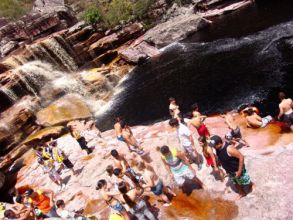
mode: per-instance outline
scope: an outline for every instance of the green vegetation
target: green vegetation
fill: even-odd
[[[101,0],[93,0],[93,4],[90,5],[85,8],[84,16],[83,17],[88,23],[93,24],[97,22],[101,22],[107,27],[113,27],[123,21],[128,21],[132,19],[139,18],[144,18],[148,11],[150,7],[156,0],[113,0],[109,1]]]
[[[30,11],[32,7],[33,0],[0,0],[0,17],[6,17],[14,19],[18,18],[22,16],[26,13]]]
[[[86,22],[90,24],[93,24],[99,21],[100,21],[101,17],[100,12],[96,6],[92,5],[86,9],[84,13],[83,17]]]

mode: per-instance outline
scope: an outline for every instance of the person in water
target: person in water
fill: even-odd
[[[119,213],[123,216],[125,220],[130,220],[130,217],[128,213],[122,204],[119,200],[119,196],[121,194],[118,192],[111,192],[106,181],[107,180],[102,179],[98,181],[96,189],[100,191],[102,197],[109,207],[115,211],[115,212]],[[117,187],[118,189],[118,186]]]
[[[179,123],[177,119],[174,118],[169,120],[169,124],[171,127],[176,129],[178,138],[180,142],[181,147],[183,148],[187,156],[191,162],[195,162],[198,166],[200,170],[201,168],[201,163],[199,155],[195,147],[194,140],[190,131],[188,127],[181,123]]]
[[[239,198],[246,196],[247,194],[244,188],[246,186],[248,186],[252,191],[255,187],[255,184],[251,181],[250,176],[249,176],[244,163],[244,157],[235,147],[231,146],[226,142],[222,141],[221,137],[215,135],[210,138],[209,146],[215,148],[216,150],[217,156],[222,166],[229,175],[231,182],[235,185],[237,189],[239,194]]]
[[[151,212],[144,199],[144,190],[141,188],[130,188],[124,182],[120,182],[118,188],[121,194],[121,201],[128,206],[131,213],[132,214],[140,220],[156,220],[156,218],[152,212]]]
[[[143,161],[139,162],[137,166],[138,170],[140,173],[141,171],[144,183],[142,186],[146,191],[151,191],[154,195],[158,196],[165,202],[164,206],[166,206],[170,205],[170,201],[168,197],[166,196],[169,194],[173,196],[177,196],[176,195],[169,187],[164,185],[163,182],[158,176],[150,165],[146,165]]]
[[[286,124],[290,127],[291,131],[293,131],[293,102],[291,98],[286,98],[286,97],[285,93],[281,92],[279,94],[279,98],[281,102],[280,101],[279,108],[279,113],[277,118]]]
[[[202,147],[202,151],[207,163],[207,166],[211,166],[212,168],[214,173],[218,175],[222,182],[224,181],[225,174],[223,170],[219,167],[219,163],[218,160],[211,147],[208,146],[208,143],[206,137],[202,136],[201,138],[200,136],[198,140],[201,147]]]
[[[244,112],[246,120],[247,127],[252,128],[263,128],[267,126],[272,120],[273,118],[269,115],[263,118],[262,118],[251,108],[249,108],[245,111]]]
[[[163,163],[168,171],[171,173],[174,180],[177,184],[181,187],[187,179],[193,180],[195,183],[204,189],[208,188],[197,178],[195,170],[192,167],[188,161],[187,157],[182,152],[178,151],[174,148],[175,149],[170,150],[168,146],[163,146],[159,149],[162,155],[162,159]]]

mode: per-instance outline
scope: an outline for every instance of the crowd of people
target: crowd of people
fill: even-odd
[[[226,179],[234,185],[238,194],[237,200],[243,197],[255,189],[255,185],[248,174],[244,161],[244,156],[239,149],[243,147],[249,147],[248,143],[242,135],[241,130],[232,113],[228,113],[223,116],[230,131],[223,137],[211,133],[205,123],[207,116],[201,114],[197,104],[192,105],[188,118],[184,118],[174,97],[170,99],[169,112],[171,118],[168,123],[171,129],[177,132],[180,147],[164,145],[156,148],[161,155],[161,161],[172,180],[180,189],[187,179],[203,190],[209,190],[204,182],[198,178],[196,168],[201,171],[203,163],[212,168],[214,176],[222,183]],[[96,190],[99,191],[101,197],[112,211],[109,219],[116,220],[143,219],[155,220],[157,217],[145,195],[152,195],[165,206],[172,206],[172,199],[177,196],[174,187],[170,187],[155,169],[145,158],[146,152],[139,141],[135,137],[129,125],[120,117],[116,117],[114,127],[117,141],[126,145],[129,151],[128,153],[120,153],[119,144],[104,155],[103,159],[112,161],[112,165],[107,166],[106,170],[107,176],[97,181]],[[50,190],[42,190],[28,189],[22,194],[17,194],[14,199],[15,204],[8,209],[0,206],[0,210],[3,210],[5,219],[40,219],[52,217],[60,217],[64,219],[76,219],[81,220],[94,219],[94,217],[84,215],[82,209],[73,212],[66,209],[66,203],[62,200],[55,201],[54,191]],[[36,147],[37,161],[53,182],[58,185],[60,191],[65,190],[66,186],[60,175],[63,169],[67,168],[75,175],[79,175],[70,159],[58,146],[58,140],[52,140],[43,145]],[[93,121],[73,121],[67,125],[72,136],[87,154],[95,154],[94,147],[100,144],[107,144]],[[247,127],[251,129],[260,129],[266,126],[274,119],[270,116],[260,118],[258,109],[251,105],[241,110],[240,114],[245,118]],[[284,93],[280,93],[280,113],[275,120],[281,120],[293,130],[293,103],[291,99],[287,98]],[[196,149],[202,149],[201,153]]]

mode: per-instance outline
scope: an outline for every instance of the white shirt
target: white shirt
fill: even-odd
[[[78,218],[75,218],[75,214],[76,213],[65,210],[62,210],[58,209],[57,212],[57,213],[61,218],[66,219],[73,220]]]
[[[191,146],[192,144],[190,140],[191,132],[188,127],[183,124],[179,123],[179,127],[177,128],[177,132],[180,142],[182,146]]]

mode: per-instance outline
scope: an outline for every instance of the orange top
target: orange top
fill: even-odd
[[[37,197],[32,199],[31,197],[31,201],[34,206],[35,206],[44,214],[48,213],[51,209],[50,202],[50,198],[48,196],[44,195],[42,191],[37,191],[38,195]]]

